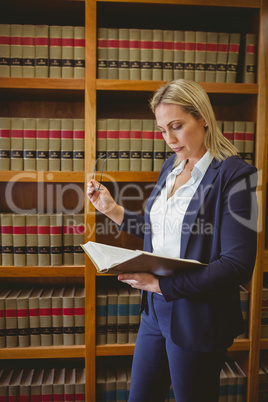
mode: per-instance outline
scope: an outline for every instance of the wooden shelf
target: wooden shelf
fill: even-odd
[[[73,345],[71,346],[55,346],[43,347],[11,348],[4,348],[0,349],[0,360],[7,359],[45,359],[78,358],[85,358],[85,345]]]
[[[70,90],[77,90],[84,91],[85,87],[85,79],[64,79],[42,78],[4,78],[0,77],[0,88],[11,89],[34,89],[38,90],[42,89],[49,90],[59,90],[63,91]]]
[[[250,349],[250,340],[248,339],[235,339],[233,345],[227,350],[230,351],[246,351]]]
[[[172,4],[196,6],[213,6],[232,7],[255,8],[261,8],[261,0],[165,0],[165,4]],[[135,0],[135,3],[142,3],[159,4],[163,4],[163,0]],[[116,2],[127,3],[134,2],[131,0],[97,0],[97,2]]]
[[[263,272],[268,272],[268,250],[265,250],[264,252],[263,267]]]
[[[268,338],[261,338],[260,341],[260,348],[263,349],[268,349]]]
[[[48,266],[25,266],[21,267],[9,266],[0,266],[0,278],[6,278],[17,277],[15,278],[24,277],[32,278],[37,277],[44,277],[42,278],[52,277],[56,278],[57,277],[84,277],[84,266],[54,266],[56,267]]]
[[[3,182],[53,182],[84,183],[85,176],[84,172],[73,172],[71,171],[67,172],[45,171],[15,171],[1,171],[1,176],[0,181]]]

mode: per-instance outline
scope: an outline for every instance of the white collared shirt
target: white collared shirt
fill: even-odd
[[[188,182],[176,190],[173,196],[169,198],[168,197],[172,190],[177,176],[181,173],[185,165],[186,161],[183,161],[169,173],[166,179],[166,184],[162,189],[159,195],[155,200],[150,211],[150,220],[152,235],[152,244],[154,253],[176,258],[180,258],[181,239],[182,231],[187,229],[182,225],[187,208],[208,168],[213,158],[213,156],[207,151],[199,161],[194,166],[191,172],[191,177]],[[187,213],[191,213],[189,210]]]

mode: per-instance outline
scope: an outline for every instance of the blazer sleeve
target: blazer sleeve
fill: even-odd
[[[145,226],[144,217],[143,215],[132,212],[127,209],[124,209],[124,217],[122,222],[121,225],[118,225],[118,230],[124,231],[130,234],[132,234],[141,238],[144,238]]]
[[[173,277],[160,277],[159,284],[162,292],[166,300],[170,301],[182,298],[188,298],[200,296],[208,296],[249,281],[252,275],[255,263],[257,244],[257,203],[256,196],[257,174],[255,168],[243,165],[245,166],[227,177],[220,178],[221,184],[220,188],[221,192],[217,198],[218,202],[213,205],[204,204],[204,208],[217,208],[217,219],[214,226],[213,240],[208,244],[203,240],[203,246],[209,249],[211,254],[209,262],[207,266],[192,270],[184,271]],[[190,254],[185,258],[192,258]],[[200,238],[195,241],[202,241]]]

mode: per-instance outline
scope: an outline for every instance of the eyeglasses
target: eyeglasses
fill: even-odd
[[[95,191],[101,191],[104,189],[100,188],[102,180],[103,170],[104,172],[104,166],[107,160],[107,159],[111,158],[112,155],[108,155],[110,156],[106,157],[106,154],[103,154],[103,155],[96,159],[93,172],[92,179],[95,179],[96,170],[98,161],[103,158],[105,158],[102,165],[101,176],[99,182],[99,186],[94,188]]]

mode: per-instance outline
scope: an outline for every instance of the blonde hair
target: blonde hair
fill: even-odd
[[[174,104],[183,108],[185,112],[189,113],[196,119],[203,118],[207,124],[204,144],[206,148],[212,155],[216,159],[221,161],[230,156],[237,154],[237,150],[231,142],[223,136],[217,125],[215,115],[211,103],[207,94],[203,88],[197,83],[193,81],[180,79],[168,83],[157,90],[155,92],[150,102],[151,109],[154,113],[157,106],[161,104]]]

